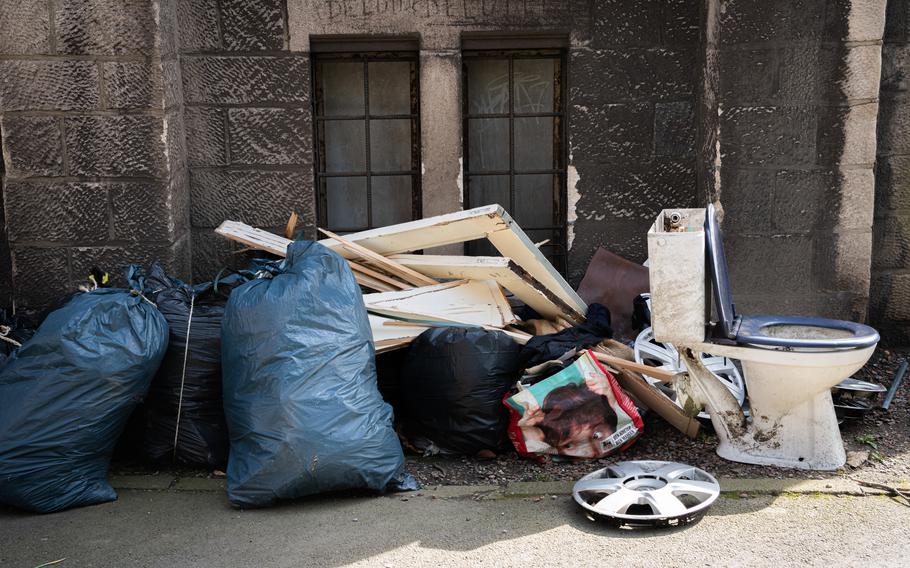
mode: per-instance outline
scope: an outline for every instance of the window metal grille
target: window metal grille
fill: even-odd
[[[416,53],[371,53],[319,53],[314,56],[313,75],[314,95],[313,99],[316,148],[317,213],[319,225],[337,232],[353,232],[421,218],[419,96],[418,58]]]
[[[464,96],[463,101],[465,207],[473,207],[498,202],[510,213],[535,242],[547,241],[541,248],[557,269],[565,274],[567,245],[566,184],[566,133],[565,102],[566,68],[563,50],[494,51],[467,51],[463,53]],[[495,254],[483,242],[468,243],[470,254]]]

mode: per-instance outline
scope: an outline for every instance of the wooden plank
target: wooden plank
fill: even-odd
[[[265,251],[282,257],[286,256],[287,248],[293,241],[256,228],[251,227],[242,223],[231,221],[225,221],[216,229],[217,233],[237,242],[244,244],[253,249]],[[368,269],[360,270],[352,265],[352,269],[355,270],[355,278],[360,285],[370,289],[382,292],[403,289],[400,285],[394,285],[386,281],[387,277],[381,278],[377,277],[374,271]]]
[[[396,339],[374,342],[374,349],[376,354],[380,354],[408,346],[413,340],[413,338],[405,338],[403,339]]]
[[[287,248],[293,241],[254,227],[235,221],[225,221],[214,231],[217,233],[229,239],[246,245],[252,248],[265,251],[283,257],[287,255]]]
[[[387,320],[381,324],[385,327],[391,327],[412,328],[419,327],[423,330],[429,328],[452,327],[446,323],[420,323],[397,320]],[[504,333],[510,337],[519,344],[523,345],[527,343],[531,336],[519,331],[517,332],[507,327],[502,329],[491,326],[469,326],[472,327],[479,327],[491,331],[495,331]],[[460,322],[451,322],[457,324]]]
[[[298,220],[298,216],[296,212],[292,212],[287,224],[285,228],[284,236],[288,239],[293,239],[294,234]]]
[[[370,324],[373,335],[374,343],[379,341],[396,340],[415,337],[430,327],[430,326],[390,319],[377,314],[368,314]],[[404,324],[402,325],[391,325],[389,324]]]
[[[379,280],[373,278],[368,275],[354,272],[355,279],[358,284],[363,287],[380,292],[396,291],[397,289]]]
[[[502,255],[514,261],[547,289],[572,307],[577,313],[584,314],[588,307],[500,205],[489,205],[472,209],[346,235],[345,239],[385,256],[484,238],[488,238]],[[354,254],[346,251],[335,239],[324,239],[319,242],[348,258]]]
[[[408,282],[417,286],[430,286],[440,283],[420,273],[403,266],[396,262],[388,259],[381,255],[371,250],[327,230],[320,228],[319,231],[340,243],[343,248],[370,262],[388,272],[403,279]]]
[[[643,373],[665,382],[671,382],[677,379],[677,374],[664,370],[627,360],[594,350],[592,350],[592,354],[600,361],[612,366],[633,371],[637,373]]]
[[[355,261],[348,259],[347,261],[350,267],[356,272],[387,284],[393,289],[405,290],[413,288],[411,285],[400,281],[374,270],[360,264]]]
[[[561,316],[576,323],[584,320],[584,315],[576,312],[572,307],[550,291],[512,260],[506,257],[422,255],[400,254],[389,257],[405,266],[437,279],[495,280],[499,284],[546,319],[554,319]]]
[[[486,325],[501,328],[516,321],[507,300],[498,285],[493,281],[457,281],[437,285],[417,288],[404,291],[369,294],[364,295],[363,300],[369,312],[376,314],[386,314],[394,316],[411,316],[415,319],[428,319],[432,321],[447,321],[475,325]]]
[[[640,374],[627,370],[622,370],[616,377],[620,384],[627,392],[679,430],[691,438],[696,438],[700,428],[700,424],[696,418],[687,416],[679,406],[658,389],[646,381]]]

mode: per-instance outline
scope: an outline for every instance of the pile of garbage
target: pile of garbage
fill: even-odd
[[[682,410],[654,378],[671,380],[674,374],[639,363],[625,341],[642,325],[635,313],[635,298],[647,289],[647,269],[600,250],[578,291],[573,290],[501,206],[493,205],[343,236],[328,233],[322,241],[295,241],[228,220],[216,232],[276,257],[215,281],[192,285],[168,276],[160,265],[129,269],[127,289],[94,287],[77,294],[48,316],[32,336],[5,323],[0,328],[0,405],[0,502],[36,512],[50,512],[117,499],[105,478],[112,453],[134,411],[141,404],[141,451],[149,462],[226,469],[229,501],[239,507],[265,507],[282,500],[339,489],[416,490],[417,483],[405,470],[402,446],[423,453],[482,455],[514,449],[533,459],[599,458],[622,450],[643,434],[642,412],[649,408],[691,437],[698,433],[699,421]],[[485,237],[503,256],[496,257],[412,254]],[[391,381],[377,380],[377,360],[395,356]]]

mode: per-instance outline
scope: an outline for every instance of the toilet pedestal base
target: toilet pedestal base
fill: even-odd
[[[745,463],[814,470],[836,470],[845,464],[846,456],[830,393],[827,389],[811,399],[791,408],[751,408],[752,420],[744,435],[736,437],[728,436],[725,428],[719,427],[712,415],[719,441],[717,454],[728,460]]]

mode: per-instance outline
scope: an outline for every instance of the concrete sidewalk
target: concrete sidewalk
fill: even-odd
[[[881,495],[855,496],[851,487],[819,486],[761,487],[752,480],[751,488],[730,486],[702,521],[688,527],[640,531],[620,530],[589,522],[557,484],[518,484],[506,487],[446,487],[381,497],[339,495],[307,499],[266,510],[241,511],[230,508],[217,480],[174,480],[153,477],[115,478],[120,494],[118,502],[41,516],[0,509],[0,567],[33,568],[41,563],[66,558],[54,567],[94,566],[99,567],[267,566],[274,567],[347,566],[611,566],[667,566],[740,565],[777,567],[792,564],[890,566],[901,565],[910,551],[907,524],[910,508]],[[124,485],[145,486],[154,481],[157,488],[125,489]]]

